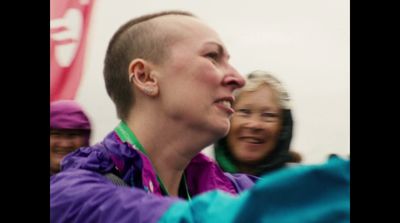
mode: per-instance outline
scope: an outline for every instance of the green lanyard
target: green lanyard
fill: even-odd
[[[136,147],[143,153],[147,156],[148,156],[144,148],[133,133],[126,124],[125,122],[121,121],[119,125],[115,128],[115,131],[119,137],[120,137],[123,142],[127,142]],[[192,200],[191,199],[188,188],[186,178],[184,173],[183,175],[183,179],[186,192],[186,193],[188,200]],[[167,196],[169,194],[162,181],[159,177],[157,173],[156,176],[161,188]]]

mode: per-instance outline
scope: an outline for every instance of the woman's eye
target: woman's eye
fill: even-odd
[[[262,116],[265,117],[276,117],[279,115],[277,113],[269,112],[266,112],[262,113]]]
[[[217,61],[219,57],[219,54],[216,52],[212,52],[208,53],[205,55],[206,57],[211,59],[215,61]]]
[[[245,115],[249,115],[251,113],[249,109],[242,109],[244,108],[240,109],[237,110],[238,114],[245,116]]]
[[[264,121],[271,122],[275,122],[279,120],[279,115],[278,113],[270,112],[265,112],[261,114],[261,115],[264,120]]]

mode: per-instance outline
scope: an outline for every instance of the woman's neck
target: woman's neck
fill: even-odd
[[[135,135],[144,148],[149,159],[169,194],[173,196],[178,196],[179,186],[185,169],[194,156],[196,156],[207,144],[201,141],[201,138],[198,133],[195,134],[186,128],[185,131],[180,130],[179,126],[173,123],[157,122],[157,120],[147,120],[143,118],[138,118],[141,116],[136,116],[135,120],[127,120],[126,122],[128,126]],[[173,128],[170,126],[176,126]]]
[[[241,163],[243,164],[238,164],[237,162],[237,167],[240,173],[243,173],[256,176],[257,174],[258,176],[258,166],[256,165],[248,165]]]

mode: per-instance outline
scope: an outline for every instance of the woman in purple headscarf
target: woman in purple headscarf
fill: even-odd
[[[89,146],[89,141],[91,130],[90,121],[79,104],[71,100],[59,100],[50,104],[50,175],[57,174],[60,170],[60,163],[64,156],[73,151],[81,147]]]

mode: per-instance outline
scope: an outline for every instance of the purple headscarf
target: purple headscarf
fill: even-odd
[[[71,129],[86,130],[87,133],[86,138],[86,146],[89,146],[89,140],[91,131],[91,127],[89,119],[79,104],[72,100],[58,100],[50,104],[50,129]]]

